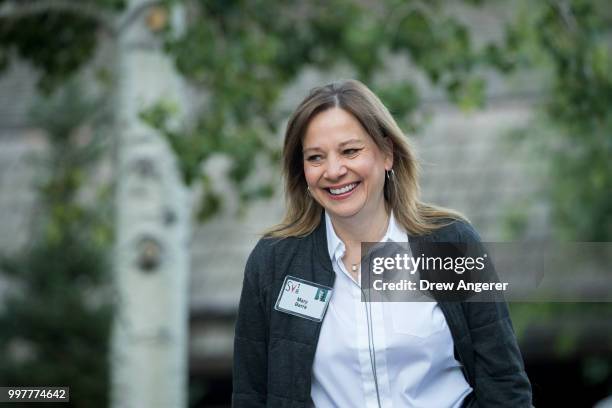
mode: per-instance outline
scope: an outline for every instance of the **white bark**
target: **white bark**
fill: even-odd
[[[139,112],[161,99],[182,103],[182,84],[169,59],[148,30],[143,16],[134,21],[120,33],[118,40],[118,77],[117,108],[119,140],[118,161],[115,273],[119,299],[119,309],[112,340],[112,384],[111,399],[113,407],[184,407],[187,401],[188,285],[189,258],[188,247],[190,215],[187,192],[178,173],[175,159],[168,146],[159,134],[138,119]],[[126,16],[148,3],[143,0],[129,0]]]

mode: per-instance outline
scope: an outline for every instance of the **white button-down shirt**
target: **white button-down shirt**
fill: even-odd
[[[336,276],[333,293],[322,326],[314,360],[311,393],[312,401],[317,408],[338,407],[361,407],[374,408],[383,407],[418,407],[431,408],[460,407],[463,400],[472,390],[463,375],[460,364],[454,357],[454,347],[451,334],[439,305],[435,302],[361,302],[361,287],[350,275],[342,261],[345,251],[345,245],[336,234],[330,219],[326,213],[326,222],[328,250]],[[381,242],[408,242],[407,234],[391,214],[388,228]]]

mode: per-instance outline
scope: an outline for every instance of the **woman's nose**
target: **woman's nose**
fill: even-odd
[[[329,158],[327,168],[325,173],[325,177],[329,179],[337,179],[341,177],[347,173],[347,169],[343,161],[339,159]]]

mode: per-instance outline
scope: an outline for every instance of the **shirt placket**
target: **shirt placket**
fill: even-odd
[[[390,381],[387,368],[386,354],[387,346],[387,342],[384,319],[384,304],[379,302],[371,303],[372,311],[373,328],[372,332],[374,340],[374,347],[376,351],[376,368],[378,387],[381,407],[386,408],[393,408],[392,395],[390,389]]]
[[[375,352],[373,347],[380,348],[375,357],[382,360],[377,362],[376,367],[378,381],[379,395],[382,407],[389,408],[393,405],[388,397],[390,394],[384,352],[385,348],[384,325],[381,305],[377,303],[368,303],[362,302],[362,293],[360,284],[354,281],[341,260],[344,254],[344,248],[340,247],[336,259],[337,266],[351,283],[350,287],[356,325],[358,357],[360,368],[365,406],[367,408],[379,408],[375,381],[373,371],[373,356],[370,351]],[[368,325],[368,319],[371,319],[372,331],[374,346],[369,346]],[[370,312],[370,317],[367,312],[371,306],[375,306]]]
[[[370,305],[361,301],[361,288],[356,283],[351,286],[351,294],[353,302],[355,317],[357,337],[357,346],[359,363],[362,381],[363,393],[365,400],[365,407],[370,408],[378,408],[376,389],[372,368],[371,354],[370,349],[368,331],[368,309]]]

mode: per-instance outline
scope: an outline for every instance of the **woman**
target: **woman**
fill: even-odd
[[[477,233],[458,213],[422,203],[419,199],[416,159],[403,134],[383,104],[366,86],[354,79],[314,89],[293,114],[287,126],[283,155],[287,208],[283,222],[268,232],[252,252],[246,266],[235,336],[233,406],[238,407],[498,407],[531,407],[531,391],[505,303],[431,302],[362,302],[360,263],[362,242],[480,242]]]

